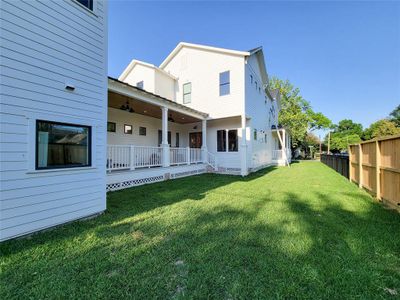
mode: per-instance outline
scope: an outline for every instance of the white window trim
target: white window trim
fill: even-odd
[[[84,9],[85,13],[89,14],[97,18],[98,17],[97,8],[97,4],[98,6],[97,0],[93,0],[93,10],[91,10],[87,7],[83,5],[79,2],[76,0],[70,0],[73,2],[78,5],[83,9]]]
[[[225,70],[227,71],[220,72],[219,75],[219,80],[218,91],[219,97],[222,97],[231,95],[231,80],[230,71],[232,70]],[[220,78],[221,74],[223,74],[224,73],[229,73],[229,82],[221,85],[221,81]],[[223,95],[222,96],[220,92],[221,86],[224,86],[227,85],[229,86],[229,93]]]
[[[31,111],[24,111],[25,115],[28,121],[28,147],[27,162],[28,166],[27,174],[43,173],[52,172],[62,172],[67,173],[67,172],[84,170],[97,169],[96,160],[96,154],[97,142],[96,144],[97,130],[102,126],[99,121],[83,119],[64,115],[60,115],[52,113],[43,113]],[[75,124],[91,127],[91,166],[83,167],[66,168],[52,169],[48,169],[36,170],[36,121],[38,120]],[[105,130],[107,129],[105,126]]]
[[[187,83],[183,83],[182,88],[182,103],[184,104],[188,104],[192,103],[192,82],[185,82]],[[184,86],[190,84],[190,93],[185,94],[184,91]],[[190,95],[190,100],[189,102],[185,102],[185,95]]]
[[[215,147],[217,155],[218,154],[236,154],[240,152],[240,140],[239,133],[241,128],[229,128],[227,129],[217,129],[216,132]],[[236,151],[229,151],[229,140],[228,131],[230,131],[231,130],[237,130],[237,142],[238,150]],[[226,140],[225,143],[226,150],[224,151],[218,151],[218,131],[220,131],[223,130],[225,131],[225,136]]]

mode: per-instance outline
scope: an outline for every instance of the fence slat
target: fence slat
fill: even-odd
[[[359,144],[349,145],[349,154],[350,180],[356,183],[363,188],[375,195],[377,199],[400,209],[400,135],[396,135],[363,142]]]
[[[321,162],[333,169],[344,177],[349,178],[349,156],[345,155],[343,155],[321,154]]]

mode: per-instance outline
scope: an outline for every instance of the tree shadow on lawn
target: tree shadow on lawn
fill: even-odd
[[[206,175],[195,177],[195,187],[188,178],[165,184],[178,190],[176,194],[163,193],[163,184],[149,186],[156,196],[148,201],[145,187],[131,189],[132,195],[117,197],[119,192],[111,195],[109,200],[114,206],[103,221],[79,228],[71,236],[84,234],[88,231],[96,236],[98,242],[84,249],[76,248],[76,253],[67,253],[68,258],[79,266],[72,270],[67,266],[49,272],[48,278],[61,282],[67,295],[74,295],[75,290],[95,290],[98,297],[106,297],[111,291],[113,297],[180,298],[261,298],[265,297],[288,298],[357,298],[390,297],[386,289],[395,290],[400,284],[400,245],[398,231],[400,219],[398,214],[385,210],[365,195],[359,193],[339,192],[334,195],[312,192],[307,198],[294,192],[285,192],[283,199],[271,197],[266,194],[246,205],[246,200],[229,203],[216,203],[208,208],[185,210],[170,218],[157,214],[145,219],[132,219],[135,215],[174,204],[185,199],[202,200],[211,187],[215,189],[239,181],[253,180],[266,173],[262,172],[243,179],[227,176]],[[12,266],[25,275],[44,268],[39,260],[28,264]],[[354,201],[361,201],[366,203],[361,212],[343,204],[341,197]],[[43,281],[47,278],[43,273]]]
[[[149,211],[169,206],[182,201],[191,200],[201,200],[205,198],[206,194],[210,193],[219,188],[238,182],[249,182],[264,176],[274,171],[277,167],[272,166],[251,174],[247,177],[243,177],[231,175],[211,174],[204,174],[193,176],[135,187],[113,192],[107,193],[107,210],[101,215],[95,218],[79,220],[36,233],[29,236],[4,242],[0,244],[0,255],[5,256],[11,255],[21,251],[25,252],[32,248],[42,245],[56,244],[62,242],[75,238],[82,238],[93,231],[97,231],[99,226],[106,232],[111,224],[120,222],[123,219],[129,218]]]

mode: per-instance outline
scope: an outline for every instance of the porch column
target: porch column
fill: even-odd
[[[203,163],[207,163],[207,151],[208,153],[207,146],[207,122],[206,120],[202,120],[202,148],[201,146],[202,154],[202,159]]]
[[[240,150],[241,170],[241,176],[245,176],[248,175],[247,158],[247,146],[246,127],[246,117],[243,115],[242,114],[241,121],[241,130],[242,134],[240,146]]]
[[[162,113],[162,144],[161,144],[163,156],[162,157],[162,166],[165,167],[169,167],[170,165],[170,151],[168,141],[168,108],[166,107],[161,107]]]

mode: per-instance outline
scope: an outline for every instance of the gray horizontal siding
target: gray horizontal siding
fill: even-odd
[[[60,224],[105,210],[105,164],[107,93],[107,39],[106,9],[101,1],[96,4],[96,10],[93,15],[72,0],[56,1],[19,1],[3,0],[1,15],[0,72],[2,76],[0,85],[0,241]],[[31,153],[29,119],[35,112],[53,119],[63,115],[78,124],[84,120],[95,125],[93,144],[95,154],[92,168],[77,170],[67,169],[54,172],[31,172],[29,169]],[[76,91],[70,92],[65,90],[65,83],[73,83]]]

